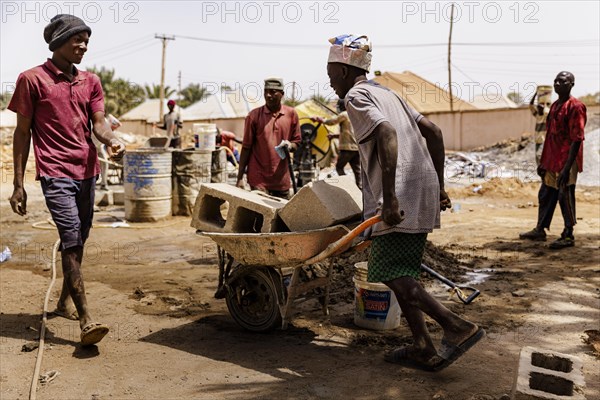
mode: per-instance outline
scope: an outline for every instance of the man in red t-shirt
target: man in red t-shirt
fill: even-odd
[[[53,54],[45,63],[21,73],[17,81],[15,90],[8,108],[17,114],[17,124],[14,134],[13,148],[14,162],[14,189],[10,202],[13,211],[21,216],[26,214],[27,196],[24,186],[24,175],[32,138],[36,165],[36,179],[40,180],[47,206],[57,227],[61,243],[60,247],[64,280],[55,315],[79,321],[81,330],[81,344],[88,345],[98,343],[109,331],[108,326],[94,321],[88,311],[81,269],[84,245],[92,225],[95,185],[100,170],[96,147],[92,140],[91,133],[108,148],[109,156],[120,159],[126,147],[113,133],[105,118],[103,93],[99,78],[91,73],[79,70],[73,65],[80,63],[87,49],[91,29],[80,19],[72,15],[60,14],[52,18],[44,31],[44,38]]]
[[[289,173],[288,160],[281,160],[274,148],[282,143],[286,144],[291,152],[295,151],[301,139],[298,115],[293,108],[280,104],[284,94],[284,86],[282,78],[266,78],[264,87],[265,105],[251,111],[246,118],[236,187],[244,188],[243,175],[247,174],[247,180],[252,190],[260,190],[277,197],[288,199],[292,178]]]
[[[564,221],[564,229],[560,237],[548,246],[552,249],[560,249],[573,246],[575,242],[573,228],[576,223],[575,202],[575,187],[578,172],[582,172],[583,164],[583,150],[584,130],[587,118],[585,105],[577,99],[570,95],[575,79],[572,73],[564,71],[558,74],[554,81],[554,89],[560,98],[552,104],[547,119],[547,130],[538,173],[543,180],[538,194],[539,206],[537,226],[532,230],[521,234],[519,238],[540,241],[546,241],[545,229],[549,229],[557,202],[559,203]]]

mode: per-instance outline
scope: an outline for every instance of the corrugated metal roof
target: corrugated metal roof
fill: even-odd
[[[17,120],[16,112],[15,114],[12,110],[5,109],[1,111],[0,112],[0,127],[5,128],[11,128],[16,127],[17,123],[16,124]]]
[[[159,114],[160,106],[160,99],[148,99],[136,107],[119,117],[119,120],[124,121],[143,120],[149,123],[156,123],[160,121]],[[177,106],[176,105],[175,110],[185,121],[185,111]],[[168,113],[167,99],[164,99],[163,104],[163,114]]]
[[[195,103],[189,106],[185,109],[185,121],[224,119],[245,118],[251,110],[260,106],[264,105],[264,97],[255,98],[245,95],[244,91],[240,90],[233,90],[229,91],[223,91],[210,95],[206,98]]]
[[[401,97],[413,108],[417,111],[423,114],[438,112],[445,112],[450,111],[450,93],[433,83],[409,71],[405,71],[401,73],[386,72],[381,75],[374,78],[376,82],[391,89]],[[477,109],[475,106],[465,101],[453,96],[453,109],[456,111]]]
[[[491,109],[514,108],[520,107],[514,102],[503,95],[498,94],[498,95],[476,95],[471,103],[472,104],[479,109]]]

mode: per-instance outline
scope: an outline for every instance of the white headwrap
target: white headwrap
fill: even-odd
[[[354,66],[362,69],[368,72],[370,68],[372,56],[371,51],[371,43],[367,36],[358,36],[345,34],[329,39],[329,41],[332,45],[329,52],[328,62],[336,62]]]

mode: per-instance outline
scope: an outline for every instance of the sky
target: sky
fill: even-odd
[[[92,29],[89,47],[80,68],[96,66],[115,70],[115,75],[139,85],[160,83],[162,41],[154,37],[161,34],[175,39],[167,41],[165,84],[175,89],[193,83],[204,84],[210,92],[216,92],[222,84],[241,89],[250,97],[261,96],[264,77],[279,76],[285,80],[287,97],[291,95],[293,85],[296,97],[306,98],[316,94],[334,98],[325,71],[330,38],[345,33],[367,35],[373,43],[373,60],[370,78],[375,70],[398,72],[409,70],[443,87],[448,88],[448,48],[451,2],[443,1],[172,1],[61,1],[41,2],[1,1],[0,56],[0,76],[3,92],[11,91],[20,72],[44,62],[51,54],[43,38],[43,28],[56,13],[70,13],[82,18]],[[493,96],[517,91],[529,100],[537,85],[551,85],[557,73],[567,69],[577,77],[572,95],[579,96],[600,91],[600,1],[456,1],[451,52],[453,93],[468,101],[476,95]]]

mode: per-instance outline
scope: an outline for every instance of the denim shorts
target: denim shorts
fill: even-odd
[[[79,246],[83,246],[89,235],[89,232],[92,225],[95,193],[95,185],[97,176],[83,180],[77,180],[69,178],[55,178],[41,176],[40,181],[46,204],[49,210],[53,220],[57,227],[61,242],[61,250],[67,249]]]

